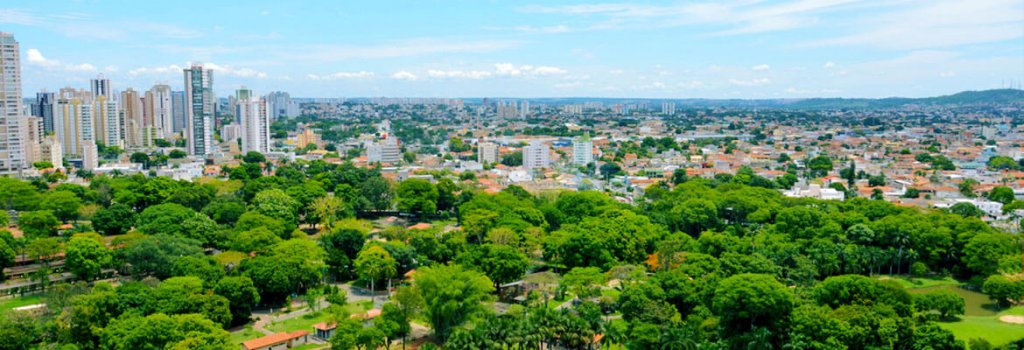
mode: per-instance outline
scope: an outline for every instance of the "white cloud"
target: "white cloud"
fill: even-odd
[[[109,73],[116,72],[119,70],[119,67],[115,65],[109,65],[105,67],[104,66],[104,71]]]
[[[97,70],[97,69],[94,65],[86,63],[82,63],[84,64],[73,65],[69,65],[64,68],[69,71],[80,72],[92,72]]]
[[[772,82],[767,78],[760,78],[756,79],[747,80],[729,79],[729,83],[736,86],[747,87],[760,86],[769,84]]]
[[[322,75],[308,74],[307,77],[312,80],[331,80],[354,79],[360,79],[371,78],[375,76],[375,73],[367,71],[359,71],[355,72],[338,72],[326,75]]]
[[[823,66],[824,69],[830,69],[836,67],[836,65],[835,63],[831,61],[827,61]]]
[[[492,72],[475,70],[470,71],[454,70],[432,70],[427,70],[427,75],[432,78],[454,78],[477,79],[487,78],[493,76]]]
[[[761,64],[752,67],[752,70],[757,71],[766,71],[770,70],[770,66],[767,64]]]
[[[1024,20],[1024,2],[1016,0],[976,1],[927,1],[913,2],[894,11],[861,19],[856,23],[849,23],[848,27],[864,30],[833,38],[804,43],[809,46],[842,46],[859,45],[880,47],[885,49],[906,50],[955,47],[962,45],[976,44],[1024,38],[1024,30],[1021,30],[1021,24]]]
[[[267,77],[266,73],[249,68],[236,68],[230,65],[221,65],[214,63],[202,63],[203,68],[213,70],[215,75],[239,77],[242,78],[257,78],[262,79]]]
[[[517,26],[512,28],[513,30],[521,32],[534,33],[543,33],[547,34],[558,33],[563,33],[568,32],[572,29],[566,25],[545,26],[540,27],[525,25],[523,26]]]
[[[501,76],[510,76],[514,77],[519,76],[542,76],[566,74],[567,70],[558,67],[548,66],[543,66],[521,65],[517,66],[511,63],[498,63],[494,65],[495,69],[495,74]]]
[[[96,66],[88,63],[74,64],[62,64],[59,60],[46,58],[38,49],[31,48],[26,51],[26,64],[42,67],[48,69],[61,69],[72,72],[92,72],[97,70]]]
[[[418,76],[410,72],[403,70],[395,73],[391,75],[391,78],[399,80],[403,80],[412,81],[418,80]]]
[[[52,67],[59,66],[60,62],[56,60],[47,59],[38,49],[31,48],[26,51],[27,63],[31,65],[35,65],[45,67]]]
[[[952,71],[946,71],[944,72],[939,73],[939,74],[940,77],[945,78],[955,77],[956,75],[956,73]]]
[[[150,74],[157,75],[165,75],[171,73],[181,73],[184,67],[176,65],[166,65],[168,66],[150,67],[141,67],[130,70],[128,73],[131,76],[146,75]]]
[[[620,69],[613,69],[608,72],[608,74],[613,75],[620,75],[625,73],[624,70]]]

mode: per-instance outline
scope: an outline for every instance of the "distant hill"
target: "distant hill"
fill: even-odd
[[[821,98],[817,98],[798,100],[790,100],[790,103],[782,103],[776,105],[794,108],[808,109],[865,108],[893,108],[908,105],[960,105],[983,104],[1019,104],[1024,103],[1024,90],[1012,89],[993,89],[995,90],[971,91],[965,91],[951,95],[923,98],[899,98],[865,99]]]

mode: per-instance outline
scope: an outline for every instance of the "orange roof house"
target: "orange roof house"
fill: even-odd
[[[305,344],[308,340],[309,332],[304,330],[300,330],[292,332],[286,332],[278,333],[242,342],[242,348],[246,350],[290,349],[296,346]]]

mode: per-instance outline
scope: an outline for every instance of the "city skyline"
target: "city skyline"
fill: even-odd
[[[170,6],[150,2],[128,7],[113,2],[13,2],[0,11],[0,24],[21,41],[25,97],[41,90],[54,91],[65,86],[84,87],[100,73],[119,91],[131,87],[143,91],[158,83],[181,91],[180,71],[198,62],[218,74],[217,96],[226,96],[243,84],[259,91],[288,91],[299,97],[413,96],[418,97],[626,97],[649,98],[760,98],[934,96],[962,91],[1007,87],[1024,79],[1024,3],[1010,0],[889,2],[832,0],[759,2],[732,1],[693,3],[656,2],[434,2],[415,5],[317,2],[293,6],[258,1],[239,6],[214,4]],[[215,15],[230,10],[232,16]]]

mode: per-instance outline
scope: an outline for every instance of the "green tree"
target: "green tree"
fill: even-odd
[[[603,272],[599,268],[593,267],[575,267],[564,275],[561,283],[572,292],[581,298],[585,298],[597,295],[600,290],[600,286],[604,283],[605,279]]]
[[[165,279],[172,276],[172,270],[176,260],[184,256],[203,256],[204,252],[198,241],[181,237],[162,235],[143,237],[127,242],[123,248],[117,250],[116,254],[119,262],[123,264],[120,270],[124,274],[129,274],[138,279],[144,276],[149,275],[159,279]]]
[[[56,216],[50,210],[41,210],[37,211],[30,211],[21,213],[18,220],[19,226],[25,234],[31,237],[44,237],[54,234],[60,222]]]
[[[283,191],[278,189],[271,189],[258,192],[250,205],[250,210],[284,222],[291,232],[297,224],[299,202],[294,199]]]
[[[1017,253],[1016,245],[1013,241],[1012,237],[1003,233],[983,233],[976,235],[969,240],[964,247],[962,261],[966,267],[983,276],[991,275],[998,272],[1000,261],[1004,256]]]
[[[1024,281],[1015,278],[1011,278],[1003,275],[990,275],[984,282],[982,286],[982,291],[1001,306],[1008,306],[1012,302],[1020,300],[1024,297]]]
[[[72,192],[64,191],[55,191],[44,195],[39,209],[50,210],[59,219],[65,222],[78,218],[78,210],[82,204],[82,200]]]
[[[738,274],[721,281],[715,291],[712,303],[714,312],[721,317],[721,322],[728,334],[739,335],[750,331],[757,327],[766,327],[770,329],[776,329],[778,322],[786,319],[793,307],[793,296],[791,291],[772,277],[768,275],[750,274]]]
[[[92,226],[96,231],[105,235],[119,235],[129,232],[135,223],[135,211],[130,207],[124,204],[116,203],[107,208],[100,209],[91,219]]]
[[[0,315],[0,339],[5,340],[0,343],[0,350],[13,350],[30,349],[35,342],[42,336],[42,330],[40,325],[32,315],[22,312],[8,310]]]
[[[965,311],[965,299],[951,290],[945,289],[937,289],[924,294],[917,295],[915,298],[915,305],[918,310],[926,312],[931,311],[937,311],[942,319],[949,319],[955,316],[963,315]]]
[[[976,197],[974,191],[974,187],[980,183],[976,180],[971,178],[967,178],[962,181],[958,186],[959,190],[965,197],[972,198]]]
[[[371,293],[375,293],[375,283],[383,279],[388,279],[394,276],[397,270],[397,262],[384,248],[379,245],[370,245],[365,247],[359,253],[354,261],[356,270],[361,279],[370,282],[371,288]]]
[[[415,277],[414,286],[420,293],[424,300],[424,312],[434,331],[435,336],[442,342],[448,338],[454,328],[459,326],[485,308],[482,302],[486,300],[490,293],[494,291],[492,282],[484,275],[478,272],[465,269],[459,265],[423,267],[417,270]]]
[[[514,248],[506,245],[486,244],[468,250],[457,257],[456,261],[463,266],[471,266],[482,272],[494,282],[496,290],[500,293],[502,284],[513,282],[521,278],[529,266],[529,259],[525,254]]]
[[[0,282],[6,281],[6,276],[3,272],[3,269],[8,267],[13,266],[16,258],[16,253],[15,249],[8,244],[6,240],[0,238]]]
[[[807,164],[808,167],[811,171],[811,176],[816,177],[824,176],[829,172],[833,170],[833,163],[831,159],[826,155],[822,154],[815,157],[809,160]]]
[[[370,206],[368,209],[379,211],[390,210],[394,195],[394,191],[390,182],[379,176],[371,176],[359,185],[359,191],[364,198],[369,202]]]
[[[276,244],[268,253],[259,255],[255,258],[243,260],[242,269],[244,275],[250,277],[259,291],[263,301],[269,303],[278,303],[283,301],[289,294],[301,292],[320,283],[323,271],[327,267],[324,263],[324,251],[315,241],[304,239],[292,239]]]
[[[948,208],[948,212],[959,215],[966,218],[969,217],[981,217],[986,214],[980,209],[973,204],[968,202],[959,202]]]
[[[1015,200],[1015,196],[1014,192],[1011,188],[1004,186],[996,186],[989,192],[987,194],[988,199],[1005,204],[1003,205],[1009,204]]]
[[[353,267],[353,262],[363,247],[366,240],[364,233],[356,229],[344,228],[339,228],[333,230],[328,233],[321,236],[320,242],[326,253],[326,263],[329,267],[329,271],[337,278],[348,278]]]
[[[112,260],[112,254],[108,248],[103,244],[93,239],[80,236],[74,236],[68,242],[65,249],[65,266],[78,278],[82,280],[92,280],[99,274],[102,268],[111,264]]]
[[[427,180],[413,178],[401,182],[398,186],[397,195],[398,209],[405,212],[425,214],[430,215],[436,212],[439,194],[437,188]]]
[[[260,295],[253,282],[249,277],[243,276],[229,276],[223,278],[217,282],[213,290],[218,295],[222,296],[227,299],[229,303],[229,307],[232,317],[232,324],[243,324],[249,321],[253,307],[259,304],[260,300]]]
[[[262,252],[266,251],[283,240],[278,235],[265,228],[260,227],[238,233],[231,242],[231,249],[242,252]]]

